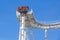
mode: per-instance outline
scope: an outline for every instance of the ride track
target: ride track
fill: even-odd
[[[40,29],[44,29],[45,31],[45,40],[48,40],[48,36],[47,31],[50,29],[60,28],[60,23],[56,23],[48,24],[44,24],[36,22],[36,19],[35,21],[32,9],[31,11],[28,11],[29,7],[27,6],[23,6],[25,7],[18,7],[18,10],[16,12],[17,17],[20,23],[21,22],[22,24],[22,18],[23,16],[25,21],[24,22],[25,27],[36,28]],[[20,39],[19,38],[19,40],[20,40]],[[22,40],[23,40],[23,39],[22,38]],[[34,40],[34,39],[33,38],[33,40]]]

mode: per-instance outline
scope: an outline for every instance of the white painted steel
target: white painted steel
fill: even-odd
[[[47,31],[49,30],[45,29],[45,40],[48,40],[48,35]]]
[[[33,11],[31,9],[31,11],[26,14],[28,15],[23,16],[17,11],[16,12],[17,17],[21,23],[19,33],[19,39],[17,40],[26,40],[27,37],[27,40],[28,40],[27,35],[27,33],[25,29],[27,26],[33,28],[44,29],[45,31],[45,40],[48,40],[48,36],[47,31],[49,29],[60,28],[60,22],[58,23],[46,24],[37,23],[33,15]],[[32,34],[33,39],[34,40],[33,33],[32,33],[32,29],[30,30],[31,32],[31,36]],[[24,17],[26,16],[26,18]]]
[[[20,27],[19,39],[20,40],[25,40],[26,39],[26,35],[25,26],[25,18],[26,17],[22,16],[22,21]]]

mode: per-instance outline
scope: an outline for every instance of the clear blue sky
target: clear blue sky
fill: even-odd
[[[41,23],[45,23],[58,22],[60,21],[60,0],[0,0],[0,40],[18,40],[19,30],[19,23],[16,16],[16,11],[18,7],[18,6],[22,6],[27,5],[31,8],[29,9],[33,9],[34,13],[34,18],[35,16],[36,21],[40,23],[41,21]],[[52,30],[48,30],[48,39],[51,40],[60,40],[60,29],[50,29]],[[44,30],[40,29],[33,29],[33,30],[35,36],[35,40],[44,40]]]

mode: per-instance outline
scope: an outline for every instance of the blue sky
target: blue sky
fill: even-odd
[[[34,16],[37,22],[42,23],[46,23],[59,22],[60,20],[60,0],[0,0],[0,40],[18,40],[19,30],[19,22],[16,16],[16,11],[18,7],[19,6],[23,6],[27,5],[31,8],[29,9],[33,9],[34,13]],[[52,29],[48,30],[48,39],[51,40],[60,40],[60,29]],[[44,30],[40,29],[33,29],[34,34],[35,38],[35,40],[44,40]],[[29,36],[30,36],[30,35],[29,34]]]

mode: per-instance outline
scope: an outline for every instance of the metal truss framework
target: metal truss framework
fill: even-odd
[[[19,33],[19,40],[26,40],[26,38],[27,36],[26,35],[27,35],[27,32],[25,31],[26,27],[30,27],[30,28],[38,28],[38,29],[44,29],[45,30],[45,40],[48,40],[48,34],[47,34],[48,29],[60,28],[60,23],[53,23],[53,24],[41,24],[41,23],[37,23],[34,18],[33,11],[32,10],[28,12],[26,12],[26,14],[25,15],[22,15],[22,13],[21,13],[17,9],[16,14],[18,19],[20,23],[21,22],[22,24],[20,28],[20,31],[21,33]],[[32,30],[31,30],[31,35],[33,35]],[[34,40],[34,37],[32,36],[33,39],[32,40]],[[28,40],[28,37],[27,40]],[[26,37],[24,38],[24,37]],[[25,33],[24,32],[25,32]],[[21,36],[22,35],[22,36]],[[25,36],[24,35],[25,35]],[[21,37],[22,37],[22,38]],[[20,39],[21,38],[21,39]]]

